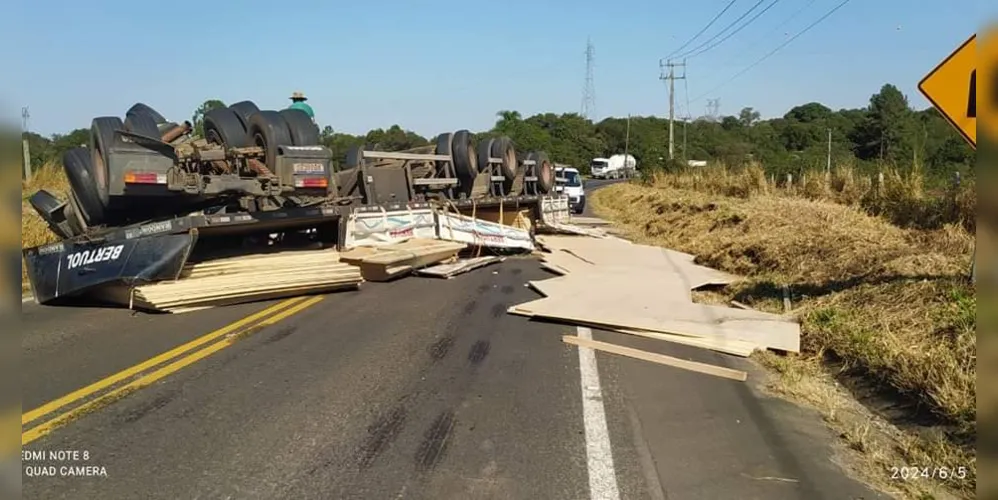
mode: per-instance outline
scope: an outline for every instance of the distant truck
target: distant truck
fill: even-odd
[[[591,162],[591,171],[593,178],[600,179],[612,179],[629,178],[636,175],[637,169],[636,159],[631,155],[616,154],[608,158],[594,158]]]

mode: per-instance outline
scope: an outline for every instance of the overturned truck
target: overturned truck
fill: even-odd
[[[253,252],[254,247],[271,247],[303,241],[342,250],[374,241],[423,235],[438,236],[445,226],[454,241],[476,242],[483,237],[501,247],[524,248],[505,227],[502,214],[529,213],[530,228],[559,225],[568,214],[567,198],[554,195],[555,174],[552,161],[542,152],[519,152],[508,136],[476,141],[468,130],[440,134],[432,145],[405,151],[377,151],[355,146],[339,162],[320,142],[319,130],[307,115],[298,110],[261,110],[249,100],[206,112],[199,137],[194,136],[191,122],[171,122],[146,104],[135,104],[124,117],[98,117],[92,121],[89,145],[66,151],[62,162],[70,185],[65,201],[43,190],[31,195],[28,202],[62,241],[22,251],[35,300],[44,305],[79,298],[107,284],[130,285],[176,279],[187,262]],[[474,215],[499,210],[498,221],[477,220]]]

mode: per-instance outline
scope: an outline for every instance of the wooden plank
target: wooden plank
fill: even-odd
[[[749,342],[759,346],[793,352],[800,352],[800,326],[783,316],[754,311],[747,311],[719,306],[677,302],[653,305],[647,303],[607,301],[605,296],[583,294],[569,297],[550,297],[511,307],[509,313],[565,320],[570,322],[595,324],[618,328],[658,332],[728,341],[737,340]]]
[[[649,352],[613,344],[566,335],[562,337],[563,342],[581,347],[585,347],[624,356],[701,373],[744,382],[747,378],[747,372],[677,358],[661,354]]]
[[[448,278],[501,261],[502,259],[497,256],[486,256],[480,257],[461,259],[457,262],[448,264],[442,264],[418,270],[415,274],[444,278]]]

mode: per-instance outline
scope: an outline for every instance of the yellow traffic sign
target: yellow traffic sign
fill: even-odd
[[[976,34],[974,34],[919,82],[918,87],[920,91],[943,116],[955,127],[972,146],[976,148],[977,122],[976,84],[977,56]]]

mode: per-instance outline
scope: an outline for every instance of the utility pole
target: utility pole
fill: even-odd
[[[827,131],[828,137],[827,149],[826,166],[826,174],[830,174],[831,162],[832,138],[832,131],[830,127]]]
[[[22,107],[22,142],[23,164],[24,175],[26,181],[30,181],[32,175],[29,144],[27,133],[28,133],[28,122],[30,115],[28,107]]]
[[[630,173],[628,167],[629,136],[630,124],[631,115],[628,114],[626,125],[625,141],[624,168],[625,177],[629,177]]]
[[[675,94],[675,80],[682,80],[686,78],[685,71],[686,62],[679,63],[675,63],[670,60],[664,62],[660,59],[660,68],[661,72],[660,79],[669,81],[669,159],[674,160],[674,118],[675,112],[674,108]],[[675,67],[683,68],[683,74],[678,77],[675,73]]]

